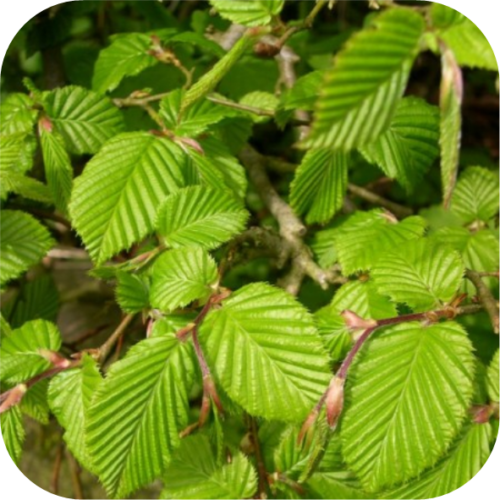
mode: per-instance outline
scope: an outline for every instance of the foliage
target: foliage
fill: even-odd
[[[489,458],[498,428],[499,371],[498,336],[498,138],[487,112],[498,103],[497,65],[491,48],[480,30],[459,12],[439,4],[415,5],[391,2],[287,2],[279,0],[195,2],[67,2],[41,13],[23,28],[10,47],[2,73],[2,102],[0,106],[1,331],[0,406],[2,432],[10,457],[25,471],[34,426],[46,426],[43,451],[65,447],[83,469],[99,480],[109,497],[202,498],[426,498],[444,495],[469,481]]]

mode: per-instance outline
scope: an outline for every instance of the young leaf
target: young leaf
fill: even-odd
[[[47,400],[48,380],[41,380],[31,387],[28,390],[24,395],[19,405],[22,412],[23,413],[46,426],[49,422],[49,415],[50,411]]]
[[[431,18],[433,23],[437,28],[438,35],[454,53],[458,63],[462,66],[498,71],[495,55],[489,42],[483,33],[472,21],[462,14],[451,8],[439,3],[433,3],[431,6]]]
[[[442,456],[457,434],[466,415],[473,394],[474,362],[471,344],[465,331],[456,323],[448,322],[425,327],[418,323],[407,323],[384,329],[371,342],[356,360],[349,373],[345,412],[341,428],[343,455],[348,465],[356,474],[368,491],[376,491],[413,478],[432,465]]]
[[[81,367],[59,373],[50,382],[48,398],[50,408],[65,431],[63,437],[69,449],[78,461],[88,470],[92,470],[92,465],[85,438],[85,430],[88,419],[88,413],[91,401],[102,379],[95,361],[89,356],[85,354],[83,358]]]
[[[158,60],[147,52],[153,47],[150,35],[139,33],[127,33],[129,34],[111,37],[112,41],[111,45],[100,51],[95,67],[92,83],[92,88],[96,91],[102,93],[114,90],[120,83],[124,77],[137,75],[145,69],[158,64]]]
[[[493,432],[490,423],[478,424],[466,425],[464,430],[446,457],[433,468],[427,471],[414,481],[383,494],[383,498],[405,499],[442,497],[458,489],[472,479],[479,471],[486,462],[490,454],[490,444]]]
[[[343,498],[356,499],[367,499],[373,497],[362,490],[360,483],[352,472],[345,470],[338,470],[336,471],[325,471],[316,473],[308,480],[307,484],[313,491],[315,495],[314,498],[345,499]]]
[[[260,91],[255,91],[244,95],[240,100],[240,104],[260,109],[273,113],[276,109],[279,103],[279,99],[272,93]],[[255,123],[261,123],[269,120],[270,116],[262,116],[249,112],[248,115]]]
[[[83,87],[73,86],[68,86],[48,92],[43,99],[46,112],[56,130],[60,133],[69,152],[76,154],[96,153],[106,141],[121,131],[124,127],[122,115],[109,99]]]
[[[488,395],[491,401],[498,402],[499,400],[499,351],[498,348],[492,359],[487,371],[487,385]]]
[[[418,241],[407,242],[404,247],[404,252],[397,250],[389,251],[378,260],[371,273],[375,285],[380,293],[387,295],[395,302],[405,303],[416,311],[424,311],[441,307],[453,299],[460,287],[463,278],[464,270],[463,262],[457,252],[445,246],[439,246],[426,239],[422,239]]]
[[[17,133],[10,135],[0,135],[0,150],[2,153],[0,156],[0,169],[7,171],[12,170],[20,174],[24,174],[32,168],[33,164],[33,159],[36,148],[36,140],[32,134]]]
[[[28,134],[32,132],[38,112],[33,108],[34,103],[28,95],[20,93],[12,93],[3,99],[0,108],[0,133],[5,135],[20,134]]]
[[[333,68],[328,72],[316,106],[316,114],[310,136],[304,144],[309,147],[326,147],[347,150],[362,146],[374,140],[386,130],[406,85],[412,61],[416,53],[419,41],[424,28],[422,16],[407,9],[389,9],[379,15],[363,30],[351,38],[342,51],[336,55]]]
[[[161,319],[155,321],[152,328],[150,336],[153,337],[163,336],[175,333],[192,322],[193,322],[198,313],[189,311],[175,314],[164,315]]]
[[[10,192],[25,198],[47,204],[54,203],[48,186],[35,179],[20,173],[12,165],[9,167],[0,166],[0,200],[5,200]]]
[[[495,173],[484,168],[478,167],[468,167],[460,176],[459,180],[453,194],[451,201],[451,210],[460,216],[466,224],[479,220],[486,222],[490,220],[494,215],[498,213],[498,194],[499,178]]]
[[[16,278],[42,258],[52,246],[53,242],[47,229],[29,214],[18,211],[6,210],[0,210],[0,220],[2,231],[2,236],[0,244],[0,250],[2,257],[0,264],[0,286],[12,279]]]
[[[21,410],[17,405],[0,414],[0,421],[2,436],[7,450],[10,456],[16,465],[19,463],[21,457],[23,445],[25,438],[25,432],[23,424],[23,420]]]
[[[399,102],[389,128],[373,142],[361,148],[361,152],[369,162],[377,164],[388,177],[395,179],[409,191],[413,190],[439,154],[439,110],[435,107],[416,97],[406,97]]]
[[[21,328],[15,330],[7,338],[3,339],[0,349],[0,354],[2,361],[0,368],[0,380],[13,384],[23,382],[48,369],[52,364],[41,354],[41,350],[58,351],[61,346],[61,337],[57,328],[54,324],[44,320],[36,320],[25,323]]]
[[[40,125],[40,138],[46,178],[50,190],[56,206],[62,212],[66,214],[72,186],[73,170],[69,156],[65,149],[62,137],[55,131],[49,130]]]
[[[180,447],[175,453],[171,463],[163,475],[165,486],[159,498],[172,499],[196,499],[200,498],[211,499],[252,498],[256,490],[256,474],[250,462],[241,454],[236,455],[230,464],[219,468],[208,438],[199,434],[194,436],[190,436],[183,440]]]
[[[235,0],[230,2],[223,0],[210,0],[210,4],[216,9],[220,16],[231,21],[231,22],[248,26],[263,26],[269,24],[273,18],[279,14],[284,5],[284,0],[255,0],[251,1],[245,0]]]
[[[200,329],[200,340],[203,344],[206,355],[220,383],[230,397],[252,415],[288,421],[299,421],[304,418],[314,403],[322,394],[330,378],[328,359],[309,313],[287,293],[264,283],[254,283],[241,288],[224,301],[222,308],[213,311],[207,316]]]
[[[200,248],[179,248],[165,253],[156,260],[152,273],[153,278],[151,288],[150,297],[151,305],[163,311],[170,311],[187,305],[194,300],[204,300],[210,295],[218,279],[217,267],[210,255]]]
[[[213,189],[202,186],[194,186],[181,189],[166,199],[159,209],[156,225],[158,232],[164,239],[166,245],[174,248],[185,246],[200,246],[207,249],[212,249],[229,240],[244,229],[248,213],[230,192]]]
[[[82,175],[74,181],[70,210],[74,226],[82,238],[93,260],[99,264],[120,251],[128,248],[152,231],[159,204],[166,196],[185,184],[182,168],[185,163],[184,153],[178,146],[168,139],[159,138],[143,132],[121,134],[110,140],[86,166]]]
[[[285,91],[281,96],[281,107],[285,110],[293,110],[297,109],[312,110],[314,109],[314,105],[321,90],[321,86],[325,78],[325,73],[322,71],[314,71],[297,79],[297,80],[292,88]]]
[[[122,310],[129,314],[135,314],[149,307],[149,288],[148,284],[143,277],[136,274],[132,274],[124,271],[118,271],[116,276],[118,281],[116,291],[116,299]]]
[[[103,382],[98,387],[87,415],[87,445],[93,467],[111,497],[122,498],[138,488],[147,484],[160,475],[165,470],[173,451],[180,443],[179,433],[187,426],[189,405],[188,396],[193,382],[194,372],[192,347],[177,340],[174,335],[143,340],[130,349],[125,358],[113,364]]]
[[[315,222],[326,223],[342,206],[347,185],[348,159],[346,153],[338,152],[327,149],[309,150],[304,157],[296,172],[295,177],[291,185],[290,200],[292,206],[298,215],[306,215],[306,222],[310,224]]]
[[[382,256],[399,245],[419,238],[424,234],[426,224],[423,218],[416,216],[409,217],[400,222],[396,223],[381,210],[376,209],[368,212],[356,212],[335,230],[334,241],[338,259],[345,275],[371,269]]]

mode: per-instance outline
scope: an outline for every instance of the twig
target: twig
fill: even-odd
[[[66,457],[69,465],[71,480],[73,489],[74,499],[84,499],[83,495],[81,482],[80,477],[80,471],[79,466],[72,454],[66,449]]]
[[[273,110],[260,108],[248,105],[241,104],[228,99],[216,97],[209,94],[206,98],[210,101],[214,103],[235,109],[248,112],[254,114],[258,116],[263,116],[274,117],[275,113]]]
[[[466,277],[472,282],[476,289],[480,301],[490,318],[493,327],[493,331],[497,334],[499,334],[499,310],[497,302],[489,289],[483,281],[480,275],[475,271],[468,269],[466,272]]]
[[[115,344],[124,332],[133,319],[135,314],[127,314],[122,320],[116,329],[106,341],[98,350],[98,354],[99,362],[102,363],[107,357],[109,353]]]
[[[57,447],[56,454],[51,479],[50,486],[50,490],[53,494],[58,495],[58,489],[60,472],[62,461],[62,457],[64,445],[61,441]]]
[[[85,250],[77,248],[52,248],[47,254],[48,257],[54,259],[69,260],[90,261],[89,253]]]
[[[263,499],[268,498],[267,490],[268,480],[268,474],[266,470],[258,437],[258,428],[256,419],[248,414],[249,432],[250,440],[254,449],[257,467],[258,477],[258,498]]]

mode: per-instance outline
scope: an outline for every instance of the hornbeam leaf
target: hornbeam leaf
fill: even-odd
[[[306,215],[306,222],[310,224],[315,222],[324,223],[331,219],[336,212],[342,207],[347,185],[348,159],[346,153],[338,152],[327,149],[310,150],[304,157],[296,172],[295,177],[291,185],[290,201],[292,206],[298,215]]]
[[[3,284],[19,276],[30,267],[38,262],[47,252],[53,246],[53,241],[47,229],[43,226],[34,218],[30,215],[19,211],[5,210],[0,210],[0,221],[2,230],[0,248],[2,257],[0,261],[0,284]]]
[[[15,464],[19,463],[21,457],[23,445],[25,438],[25,432],[23,424],[23,417],[20,409],[17,405],[0,414],[0,421],[2,436],[8,452]]]
[[[172,451],[180,445],[179,433],[188,424],[189,396],[194,376],[193,354],[191,344],[179,342],[174,334],[143,340],[130,349],[125,358],[111,365],[106,377],[96,391],[87,415],[87,444],[93,468],[111,496],[121,498],[158,477],[165,469],[171,458]]]
[[[156,137],[143,132],[121,134],[110,140],[86,166],[82,175],[74,181],[70,210],[74,226],[82,238],[93,260],[99,265],[110,257],[140,240],[153,230],[154,222],[160,202],[169,194],[185,184],[183,170],[185,163],[185,156],[181,149],[170,140]]]
[[[408,191],[413,190],[424,174],[432,164],[439,154],[439,112],[437,108],[418,98],[412,97],[406,97],[399,102],[389,128],[372,143],[366,145],[360,150],[367,160],[378,165],[389,178],[397,179]]]
[[[243,287],[231,295],[218,310],[214,310],[207,316],[200,329],[200,338],[210,365],[214,370],[218,380],[230,397],[252,415],[288,421],[299,421],[305,417],[324,390],[330,378],[328,359],[309,313],[287,293],[264,283],[255,283]]]
[[[62,137],[69,152],[77,154],[96,153],[106,141],[124,129],[123,119],[121,113],[111,102],[108,98],[82,87],[74,86],[67,86],[47,93],[44,97],[44,105],[47,114],[56,129]]]
[[[0,133],[7,135],[18,134],[27,134],[32,132],[38,112],[34,107],[34,103],[28,95],[20,93],[12,93],[2,100],[0,107]]]
[[[62,372],[52,379],[49,386],[48,399],[50,408],[65,431],[63,437],[68,447],[78,461],[86,468],[92,471],[92,465],[87,448],[85,437],[85,429],[88,418],[88,412],[92,398],[102,380],[95,361],[89,355],[84,355],[81,367]]]
[[[197,299],[204,300],[210,295],[218,279],[217,267],[210,255],[200,248],[180,248],[163,253],[156,261],[153,268],[153,277],[150,295],[151,305],[163,311],[171,311],[179,307],[185,306]]]
[[[41,350],[58,351],[61,346],[61,337],[57,328],[53,323],[43,320],[36,320],[25,323],[21,328],[15,330],[7,338],[3,339],[0,349],[0,354],[2,361],[0,368],[0,379],[9,383],[19,383],[27,380],[50,368],[51,364],[46,358],[41,355]]]
[[[488,221],[498,212],[498,192],[499,180],[498,176],[493,172],[481,167],[468,167],[461,175],[452,196],[451,203],[451,210],[462,218],[466,224],[477,220]]]
[[[492,428],[490,423],[466,425],[464,430],[446,457],[433,468],[423,474],[416,480],[383,494],[383,498],[405,499],[441,497],[458,489],[472,479],[479,471],[486,462],[490,454],[490,443],[493,436]]]
[[[73,174],[73,170],[69,156],[64,147],[64,142],[61,136],[55,131],[48,130],[40,126],[40,138],[46,178],[50,190],[56,206],[63,213],[67,213],[67,205],[71,194]]]
[[[48,380],[43,380],[30,387],[23,397],[19,405],[22,413],[27,415],[45,425],[49,424],[49,417],[50,411],[47,400]]]
[[[180,190],[168,197],[160,207],[156,224],[158,232],[163,238],[166,244],[171,247],[194,246],[200,246],[207,249],[212,249],[227,241],[244,229],[248,214],[240,202],[233,198],[231,192],[208,188],[203,186],[191,186]]]
[[[458,253],[445,246],[440,246],[426,239],[422,239],[418,241],[407,242],[404,247],[404,252],[397,250],[389,251],[382,257],[378,261],[371,273],[374,283],[380,293],[387,295],[396,302],[405,303],[416,311],[423,311],[441,307],[453,299],[459,289],[462,282],[464,271],[464,265]]]
[[[22,175],[33,167],[33,159],[36,148],[36,142],[35,137],[31,134],[18,133],[10,135],[0,135],[0,150],[2,154],[0,156],[0,169],[5,170],[12,170],[17,172]]]
[[[149,286],[145,279],[140,275],[128,273],[124,271],[118,271],[116,276],[118,281],[116,291],[116,300],[124,312],[131,314],[135,314],[149,307]]]
[[[20,173],[12,166],[5,168],[0,165],[0,199],[5,200],[10,192],[20,196],[46,204],[51,204],[53,200],[49,187],[37,180]]]
[[[284,0],[255,0],[251,1],[245,0],[234,0],[230,2],[223,0],[210,0],[210,4],[216,9],[220,16],[231,21],[231,22],[248,26],[261,26],[269,24],[274,16],[277,16],[284,6]]]
[[[319,98],[316,105],[316,114],[310,136],[303,145],[310,147],[326,147],[347,150],[362,146],[372,141],[388,128],[398,100],[405,89],[412,61],[416,53],[419,41],[424,28],[422,16],[407,9],[390,9],[377,16],[367,27],[351,38],[344,48],[335,57],[333,68],[328,72]]]
[[[473,393],[474,361],[471,344],[465,331],[457,323],[449,322],[426,326],[414,322],[394,326],[378,332],[356,359],[350,370],[346,391],[345,412],[341,425],[341,437],[345,461],[369,491],[376,491],[413,478],[436,463],[457,435],[466,416]]]
[[[499,400],[499,351],[498,348],[492,359],[487,371],[487,388],[489,397],[491,401],[498,402]]]

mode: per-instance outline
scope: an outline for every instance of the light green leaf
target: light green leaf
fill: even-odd
[[[321,90],[321,86],[325,78],[325,73],[322,71],[314,71],[297,79],[297,80],[292,88],[285,91],[281,96],[281,107],[286,110],[293,110],[298,109],[309,110],[313,110],[319,94]]]
[[[200,330],[200,338],[210,365],[214,370],[218,380],[230,397],[252,415],[287,421],[299,421],[304,418],[326,387],[330,378],[328,359],[309,313],[286,292],[263,283],[254,283],[241,288],[224,301],[220,309],[212,311],[206,318]]]
[[[406,9],[388,9],[376,17],[369,25],[351,38],[335,58],[333,68],[328,72],[316,105],[315,120],[309,137],[304,145],[310,147],[328,147],[347,150],[362,146],[374,140],[388,128],[398,101],[404,91],[413,59],[417,51],[419,41],[424,27],[422,15]]]
[[[389,492],[383,494],[383,498],[405,499],[441,497],[458,489],[472,479],[479,471],[486,462],[490,454],[490,443],[493,436],[491,425],[487,424],[478,424],[466,425],[464,430],[446,457],[433,468],[423,474],[416,480]]]
[[[46,112],[55,128],[61,135],[69,152],[77,154],[96,153],[105,142],[124,129],[123,119],[121,113],[111,102],[108,98],[85,88],[76,86],[67,86],[62,88],[53,90],[45,95],[44,102]]]
[[[264,110],[271,112],[275,111],[279,103],[279,99],[272,93],[260,91],[256,91],[245,94],[240,100],[240,104]],[[248,115],[254,122],[259,123],[265,122],[269,120],[270,116],[262,116],[249,112]]]
[[[229,2],[224,0],[210,0],[210,4],[216,9],[220,16],[231,21],[231,22],[248,26],[263,26],[270,23],[274,16],[277,16],[284,6],[284,0],[255,0],[251,1],[245,0],[233,0]]]
[[[356,212],[335,230],[334,240],[339,262],[345,275],[353,274],[359,271],[365,271],[371,269],[377,262],[383,256],[389,251],[404,243],[420,238],[424,233],[426,224],[423,218],[416,216],[409,217],[397,223],[382,210],[376,209],[368,212]]]
[[[9,167],[0,166],[0,199],[5,200],[10,192],[23,197],[46,204],[50,204],[53,202],[51,193],[48,186],[33,178],[25,176],[24,174],[20,173],[12,165]]]
[[[481,167],[468,167],[461,175],[452,196],[451,203],[451,210],[457,214],[467,223],[479,220],[486,222],[490,220],[499,210],[498,192],[499,180],[498,176],[493,172]]]
[[[389,296],[394,302],[405,303],[417,312],[439,308],[453,299],[459,290],[464,274],[464,265],[458,253],[448,247],[438,245],[426,239],[404,243],[404,252],[397,250],[389,251],[379,259],[372,271],[371,276],[379,292]]]
[[[130,349],[125,358],[111,365],[106,377],[97,389],[87,416],[87,444],[93,466],[109,494],[114,497],[122,498],[138,488],[147,484],[162,474],[170,460],[173,450],[180,445],[179,432],[185,428],[188,422],[189,401],[188,396],[193,382],[194,372],[192,346],[188,343],[181,343],[172,335],[143,340]]]
[[[36,148],[36,142],[35,137],[31,134],[18,133],[10,135],[0,135],[0,149],[1,153],[0,158],[0,169],[5,171],[10,170],[16,171],[20,174],[24,174],[32,168],[33,164],[33,159]]]
[[[199,184],[211,187],[217,189],[224,185],[224,177],[214,160],[205,154],[192,149],[188,149],[186,150],[188,161],[186,167],[187,168],[186,177],[187,183],[190,185],[195,185]]]
[[[435,107],[416,97],[406,97],[399,102],[389,128],[372,143],[368,144],[361,149],[362,153],[369,162],[377,164],[389,178],[397,179],[408,191],[413,190],[439,154],[439,110]]]
[[[29,214],[18,211],[6,210],[0,210],[0,220],[2,231],[2,235],[0,245],[0,250],[2,257],[0,263],[0,284],[3,284],[19,276],[30,267],[38,262],[47,252],[52,247],[53,242],[47,229]]]
[[[457,435],[466,416],[473,392],[474,362],[471,344],[465,331],[457,323],[449,322],[426,326],[414,322],[394,326],[380,331],[359,355],[349,373],[344,415],[341,425],[341,436],[345,461],[369,491],[376,491],[413,478],[432,465],[440,458]]]
[[[306,215],[305,219],[309,225],[316,222],[325,223],[342,207],[347,185],[348,159],[346,153],[338,152],[327,149],[310,150],[304,157],[295,174],[294,180],[291,185],[290,200],[292,207],[298,215]]]
[[[214,289],[218,279],[217,267],[210,255],[200,248],[179,248],[165,253],[156,260],[152,272],[153,277],[150,295],[151,305],[163,311],[171,311],[179,307],[185,306],[197,299],[202,300],[207,299]]]
[[[19,463],[21,457],[23,445],[25,438],[25,432],[23,424],[23,420],[21,410],[17,405],[0,414],[0,422],[3,439],[8,452],[10,456],[16,465]]]
[[[86,166],[82,175],[74,181],[70,210],[74,226],[82,238],[93,260],[99,265],[113,255],[139,241],[152,231],[159,204],[166,196],[185,184],[183,173],[185,157],[181,149],[170,140],[159,138],[145,132],[135,132],[118,135],[107,143],[101,150]]]
[[[198,246],[208,249],[212,249],[229,240],[244,229],[248,217],[248,213],[229,191],[222,191],[201,186],[194,186],[181,189],[166,199],[159,210],[156,226],[159,234],[163,237],[166,244],[171,247]]]
[[[237,454],[229,464],[219,467],[207,437],[199,434],[194,436],[190,436],[183,440],[164,476],[165,486],[159,498],[172,499],[219,499],[252,498],[256,492],[257,484],[255,471],[250,463],[241,453]]]
[[[61,346],[61,337],[57,328],[54,324],[44,320],[35,320],[26,323],[20,328],[13,331],[11,335],[3,339],[0,349],[0,355],[2,359],[0,366],[0,380],[13,384],[23,382],[50,368],[51,363],[39,353],[41,349],[45,350],[58,351]]]
[[[50,190],[56,206],[61,212],[66,213],[72,187],[73,170],[69,156],[64,147],[64,142],[61,136],[57,132],[40,127],[40,138],[46,178]]]
[[[91,401],[100,384],[102,379],[95,361],[89,355],[84,355],[81,367],[62,372],[54,377],[50,382],[48,397],[50,408],[65,431],[63,437],[69,449],[82,466],[92,471],[92,465],[85,438],[86,434],[85,428],[88,421],[88,414]]]
[[[19,405],[22,412],[32,418],[45,425],[49,424],[49,413],[50,411],[47,400],[48,380],[41,380],[31,387],[28,390],[24,395]]]
[[[312,488],[315,494],[320,496],[313,498],[344,499],[360,499],[371,498],[372,495],[367,494],[361,489],[361,485],[352,472],[345,470],[340,470],[336,471],[332,471],[316,472],[307,482],[308,486]]]
[[[184,312],[182,313],[165,315],[160,319],[154,322],[150,335],[153,339],[153,337],[163,336],[175,333],[179,331],[182,328],[193,322],[197,315],[197,312]]]
[[[10,335],[12,333],[12,329],[7,320],[6,320],[2,311],[0,314],[0,338],[3,338]]]
[[[319,310],[314,314],[318,330],[332,359],[337,361],[343,359],[352,345],[352,336],[340,313],[345,310],[349,310],[366,319],[383,319],[397,316],[396,306],[390,302],[388,298],[378,293],[372,282],[352,281],[341,286],[337,291],[331,303]]]
[[[495,353],[487,370],[487,388],[489,397],[491,401],[499,402],[499,350],[497,349],[496,353]]]
[[[129,314],[135,314],[149,307],[149,288],[148,284],[142,276],[136,274],[132,274],[124,271],[118,271],[116,276],[117,278],[116,299],[122,310]]]
[[[139,33],[129,33],[114,38],[109,46],[100,51],[95,67],[92,83],[92,88],[96,91],[102,93],[109,91],[114,90],[126,76],[133,76],[138,74],[147,68],[158,64],[158,60],[147,52],[153,47],[150,35]]]
[[[437,28],[438,36],[448,45],[455,55],[458,63],[463,66],[486,69],[496,71],[498,70],[496,59],[492,47],[483,33],[472,21],[462,14],[451,8],[438,3],[433,3],[431,7],[431,18],[433,23]]]
[[[28,134],[32,132],[35,122],[38,113],[36,109],[33,109],[34,103],[28,95],[20,93],[12,93],[3,99],[0,108],[0,133],[6,135],[19,134]]]

